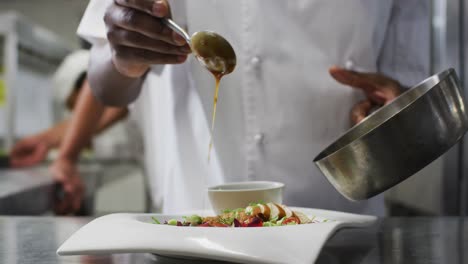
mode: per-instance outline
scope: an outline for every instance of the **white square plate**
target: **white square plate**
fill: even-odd
[[[247,263],[305,263],[309,264],[315,261],[327,239],[339,228],[346,227],[362,227],[375,223],[376,217],[350,214],[323,210],[303,208],[291,208],[300,211],[319,222],[318,223],[299,225],[274,227],[232,228],[186,227],[152,224],[152,215],[161,221],[173,218],[180,219],[182,216],[154,214],[114,214],[101,217],[94,220],[83,227],[74,234],[58,249],[57,254],[62,256],[71,255],[85,255],[127,253],[149,253],[186,258],[198,258]]]

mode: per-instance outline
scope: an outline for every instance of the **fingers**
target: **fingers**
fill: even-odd
[[[381,106],[385,105],[387,101],[387,97],[382,94],[383,93],[378,90],[374,90],[374,91],[367,93],[366,93],[368,98],[375,104]]]
[[[354,88],[361,89],[366,93],[370,93],[376,89],[376,84],[372,82],[372,80],[368,74],[363,73],[359,73],[334,66],[329,69],[330,75],[337,81],[342,84],[350,86]]]
[[[27,140],[22,140],[17,143],[16,144],[12,149],[10,153],[10,155],[15,156],[20,155],[27,151],[29,149],[31,149],[31,147],[33,144],[31,141],[26,139]]]
[[[49,149],[45,143],[31,142],[24,141],[24,142],[17,145],[15,147],[11,153],[11,166],[16,168],[32,166],[36,165],[44,160],[47,156]]]
[[[377,105],[383,106],[389,103],[401,94],[401,87],[398,82],[383,75],[375,73],[360,73],[344,69],[334,66],[329,69],[330,75],[336,80],[340,83],[346,85],[350,86],[354,88],[361,89],[372,102]]]
[[[54,212],[58,215],[71,215],[79,211],[81,207],[83,198],[83,192],[73,191],[72,193],[69,189],[69,191],[64,191],[64,194],[61,200],[56,200],[54,204]]]
[[[168,16],[170,12],[168,3],[164,0],[157,0],[153,1],[149,0],[115,0],[114,2],[118,5],[135,9],[146,13],[152,15],[162,18]]]
[[[129,77],[141,77],[149,68],[152,64],[175,64],[184,62],[191,49],[184,39],[164,24],[161,18],[170,15],[169,6],[165,0],[160,1],[146,0],[114,0],[114,4],[109,7],[104,18],[107,28],[107,37],[111,46],[113,55],[112,61],[120,73]]]
[[[367,99],[360,102],[353,106],[350,117],[351,121],[353,125],[360,123],[362,120],[368,116],[373,106],[372,102],[368,99]]]
[[[80,209],[82,201],[84,194],[84,187],[81,181],[78,177],[72,177],[70,178],[73,180],[64,182],[63,189],[64,187],[65,195],[66,213],[74,213],[76,212]]]
[[[172,33],[172,37],[175,42],[179,45],[185,45],[185,46],[190,48],[190,47],[187,43],[187,41],[183,36],[178,33],[174,31]],[[190,51],[191,53],[191,48]]]
[[[110,40],[114,47],[121,46],[147,50],[152,52],[170,55],[186,55],[192,51],[188,45],[178,46],[172,45],[162,40],[152,38],[136,32],[123,29],[119,28],[116,28],[108,32],[108,39]]]
[[[81,207],[81,206],[85,191],[85,188],[82,182],[76,167],[73,162],[57,160],[50,169],[53,175],[55,180],[58,184],[60,196],[55,198],[54,209],[55,213],[59,215],[66,215],[76,213]]]
[[[108,32],[112,32],[116,28],[120,28],[138,33],[154,39],[161,40],[174,45],[180,46],[186,44],[186,42],[180,43],[177,42],[173,39],[172,30],[165,25],[160,19],[135,9],[113,5],[107,11],[104,20],[108,28]]]
[[[116,60],[130,63],[141,64],[176,64],[183,63],[187,59],[187,55],[171,55],[155,52],[148,50],[122,46],[115,47],[113,56],[114,56]]]
[[[398,86],[386,86],[381,89],[377,90],[372,93],[374,100],[382,102],[381,105],[386,105],[390,103],[400,95],[402,91],[401,90]]]
[[[40,143],[42,144],[38,144],[31,156],[29,157],[27,161],[32,165],[36,164],[42,161],[46,158],[48,151],[48,147],[44,144]]]
[[[54,213],[57,215],[72,215],[76,213],[81,209],[82,201],[82,196],[78,195],[79,194],[66,193],[63,198],[63,199],[54,203]]]

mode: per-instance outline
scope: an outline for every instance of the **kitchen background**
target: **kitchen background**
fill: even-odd
[[[65,56],[73,50],[80,48],[80,42],[75,32],[88,1],[74,0],[46,0],[34,1],[0,0],[0,69],[0,132],[2,151],[6,152],[11,146],[13,141],[41,131],[51,126],[55,119],[54,96],[51,77]],[[115,211],[146,211],[146,199],[142,171],[135,161],[126,150],[128,139],[123,125],[119,125],[101,137],[98,146],[94,145],[96,153],[87,153],[80,169],[88,187],[85,206],[82,214],[102,214]],[[0,214],[40,214],[49,213],[52,206],[50,198],[54,190],[51,177],[46,165],[36,168],[18,171],[5,170],[0,172]]]
[[[0,0],[0,143],[2,152],[6,152],[15,140],[40,131],[53,124],[55,113],[51,77],[63,58],[71,51],[80,47],[80,41],[74,34],[88,1],[82,0]],[[102,136],[95,153],[86,153],[81,169],[88,187],[86,206],[81,214],[102,214],[117,211],[146,211],[148,206],[144,184],[145,180],[139,164],[126,149],[129,143],[125,131],[125,125],[121,125]],[[466,215],[468,208],[468,143],[464,140],[447,154],[404,183],[386,193],[388,209],[392,215]],[[461,81],[466,83],[468,56],[468,16],[468,8],[465,0],[424,0],[431,1],[431,18],[428,17],[427,26],[431,28],[431,63],[431,68],[434,73],[453,66],[459,74]],[[51,205],[49,199],[53,192],[53,184],[46,166],[18,171],[0,170],[0,214],[46,214],[50,212]]]

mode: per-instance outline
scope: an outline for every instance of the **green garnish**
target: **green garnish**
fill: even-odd
[[[171,219],[167,222],[168,224],[169,225],[177,226],[177,220],[175,219]]]
[[[219,218],[219,222],[223,224],[230,225],[232,225],[234,221],[234,217],[230,217],[226,218]]]
[[[253,212],[253,208],[254,207],[250,206],[246,208],[248,209],[245,210],[245,212],[247,215],[251,215]]]
[[[239,218],[239,212],[242,212],[240,211],[235,211],[234,216],[234,218]]]
[[[282,225],[282,223],[285,219],[287,217],[284,217],[282,218],[278,221],[275,223],[278,225]]]
[[[249,207],[245,208],[230,209],[224,210],[222,215],[216,215],[218,216],[204,218],[198,215],[184,216],[181,218],[185,219],[181,222],[176,219],[171,219],[167,221],[164,221],[164,224],[175,226],[229,226],[234,227],[257,226],[260,224],[265,227],[269,227],[291,225],[296,225],[303,224],[298,220],[291,219],[285,216],[280,219],[278,215],[277,215],[269,220],[260,212],[261,206],[267,206],[261,201],[258,203],[250,203]],[[151,216],[151,218],[155,224],[162,224],[156,217]],[[324,219],[314,223],[321,222],[323,223],[335,221],[328,219]],[[313,224],[317,216],[312,216],[310,220]],[[256,215],[252,216],[255,211]],[[243,223],[238,221],[245,221]],[[216,225],[217,223],[221,225]]]
[[[249,203],[249,206],[256,206],[260,204],[264,205],[265,203],[265,202],[261,200],[255,203]]]
[[[239,208],[235,209],[226,209],[221,212],[225,214],[235,212],[240,212],[246,210],[243,208]]]
[[[188,217],[186,216],[182,217],[184,218],[186,223],[190,223],[193,226],[195,226],[203,223],[201,222],[203,221],[201,217],[197,215],[193,215]]]

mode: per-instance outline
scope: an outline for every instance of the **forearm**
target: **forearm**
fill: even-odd
[[[120,107],[126,106],[135,100],[138,96],[141,90],[142,83],[145,76],[137,78],[132,78],[125,76],[119,72],[113,64],[111,50],[108,44],[104,45],[94,45],[91,51],[91,59],[88,73],[88,77],[93,93],[99,101],[106,105]]]
[[[38,136],[42,138],[50,149],[56,148],[60,147],[62,143],[67,132],[67,130],[72,120],[67,119],[40,133]],[[100,118],[96,129],[94,134],[99,134],[121,120],[127,117],[128,113],[128,109],[124,108],[106,107],[103,112]]]
[[[47,145],[49,149],[58,148],[60,145],[66,132],[67,128],[69,124],[69,120],[65,120],[63,121],[58,123],[52,127],[42,132],[37,135],[36,136],[40,137]]]
[[[65,158],[71,160],[77,160],[81,151],[90,141],[98,127],[99,121],[105,109],[103,105],[95,99],[87,82],[86,82],[79,97],[74,113],[68,124],[66,133],[60,147],[59,158]]]
[[[95,133],[98,134],[102,132],[116,123],[123,119],[127,117],[128,113],[128,109],[126,108],[122,108],[106,107],[99,121],[99,123]]]

